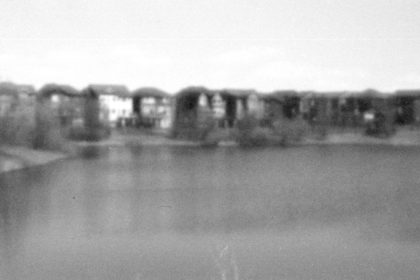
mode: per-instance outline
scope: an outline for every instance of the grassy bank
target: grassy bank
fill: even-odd
[[[137,129],[117,129],[113,130],[111,136],[107,139],[95,142],[84,141],[80,142],[72,142],[73,145],[78,147],[89,146],[189,146],[193,147],[212,146],[238,146],[240,145],[249,147],[260,146],[317,145],[352,144],[407,146],[405,145],[420,146],[420,129],[400,128],[396,134],[388,138],[380,138],[364,135],[362,131],[358,130],[351,130],[329,131],[326,135],[322,135],[316,130],[312,130],[303,124],[295,125],[294,123],[290,123],[276,130],[258,127],[250,129],[216,129],[210,132],[205,139],[198,141],[171,138],[169,133],[162,131],[155,133],[149,131],[145,132]],[[296,129],[290,127],[292,126],[297,127]]]
[[[26,147],[20,146],[2,145],[0,148],[0,173],[6,172],[10,171],[29,167],[33,166],[42,165],[62,159],[66,158],[66,154],[61,152],[57,152],[34,150]]]
[[[330,132],[325,138],[321,140],[313,138],[308,138],[303,141],[303,144],[348,144],[375,145],[381,145],[404,146],[420,146],[420,129],[400,128],[393,136],[386,138],[380,138],[368,136],[360,132],[355,132],[341,131]]]
[[[68,142],[65,149],[59,151],[37,150],[28,147],[11,145],[7,144],[0,145],[0,173],[32,166],[41,165],[65,158],[72,154],[79,148],[86,146],[186,146],[191,147],[214,146],[235,146],[240,145],[248,147],[278,145],[284,146],[291,145],[380,145],[403,146],[420,146],[420,130],[407,128],[398,130],[396,134],[388,138],[377,138],[364,135],[357,131],[350,132],[346,131],[337,131],[328,133],[325,137],[320,138],[316,133],[308,134],[306,128],[302,127],[298,130],[291,130],[286,126],[274,133],[270,130],[261,128],[248,130],[244,129],[239,132],[233,129],[229,130],[216,130],[209,134],[207,138],[203,141],[194,141],[171,139],[164,133],[146,133],[133,129],[122,129],[113,131],[110,138],[95,142]]]

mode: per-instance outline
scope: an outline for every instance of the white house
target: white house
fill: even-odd
[[[90,85],[89,88],[93,94],[95,94],[98,98],[100,106],[100,114],[99,119],[108,123],[112,126],[115,126],[118,121],[124,123],[126,119],[131,117],[133,113],[133,107],[132,98],[129,91],[125,86],[121,85]]]
[[[145,87],[136,90],[132,92],[133,100],[133,109],[136,116],[139,122],[140,126],[147,126],[153,128],[159,128],[166,129],[170,128],[172,124],[173,114],[173,110],[171,100],[171,96],[167,93],[161,90],[155,88]]]
[[[251,92],[247,99],[248,113],[251,114],[258,119],[262,119],[263,117],[263,103],[256,92]]]

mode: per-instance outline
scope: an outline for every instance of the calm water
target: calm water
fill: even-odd
[[[356,146],[314,146],[284,149],[276,148],[245,150],[235,148],[205,149],[151,147],[145,148],[117,148],[85,151],[81,159],[72,159],[37,168],[0,175],[0,279],[248,279],[418,279],[420,269],[420,148],[403,148]]]

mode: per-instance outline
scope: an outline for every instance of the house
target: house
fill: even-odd
[[[175,111],[172,134],[175,137],[179,138],[196,139],[201,137],[201,132],[206,129],[207,126],[213,126],[214,118],[212,108],[212,98],[215,93],[203,87],[196,87],[192,86],[181,90],[175,96]]]
[[[29,102],[33,102],[35,101],[36,93],[35,87],[31,85],[25,84],[17,84],[16,86],[17,88],[19,100],[23,101],[24,100]]]
[[[264,104],[263,107],[264,114],[263,119],[264,126],[270,126],[277,119],[285,118],[288,119],[294,119],[300,115],[301,115],[301,103],[302,99],[301,95],[297,92],[293,90],[284,90],[280,91],[276,91],[271,93],[265,94],[262,98]]]
[[[396,123],[401,125],[412,124],[416,124],[416,125],[420,124],[420,90],[399,90],[395,92],[396,119]]]
[[[73,125],[73,124],[82,122],[83,112],[82,114],[83,106],[83,101],[82,96],[79,91],[72,87],[68,85],[55,84],[51,83],[45,85],[38,91],[36,99],[39,110],[51,110],[51,112],[62,127],[68,127]]]
[[[261,120],[263,116],[264,103],[263,102],[261,98],[261,94],[260,94],[254,90],[252,90],[249,94],[247,100],[247,102],[248,114],[252,115],[258,119],[259,120]]]
[[[301,104],[306,104],[301,106],[301,112],[304,112],[305,118],[310,124],[336,126],[340,125],[340,120],[342,116],[340,106],[346,93],[333,91],[329,92],[304,92],[302,95],[302,100]]]
[[[94,117],[90,115],[89,119],[95,119],[100,122],[114,127],[118,125],[125,125],[128,119],[132,117],[133,111],[133,104],[130,92],[128,90],[124,85],[90,85],[82,92],[86,99],[85,110],[87,114],[98,114]],[[99,108],[94,109],[95,107]]]
[[[0,84],[0,117],[4,117],[5,116],[10,112],[16,109],[16,107],[18,103],[18,93],[17,86],[13,83],[7,82],[3,82],[1,83]]]
[[[370,89],[363,91],[361,97],[362,98],[370,100],[371,110],[373,114],[373,130],[368,128],[367,133],[382,134],[388,136],[395,133],[395,122],[397,113],[397,109],[395,99],[395,95],[391,93],[380,92]],[[359,111],[363,114],[364,118],[364,125],[366,125],[366,114],[369,114],[369,111],[363,111],[362,107]]]
[[[133,111],[136,121],[137,126],[143,127],[156,128],[169,129],[172,125],[173,113],[173,109],[172,96],[165,92],[156,88],[148,87],[144,87],[136,90],[132,92]]]
[[[257,118],[262,118],[262,104],[256,91],[254,90],[225,89],[224,89],[216,91],[214,96],[212,96],[212,99],[214,115],[218,120],[219,126],[229,128],[235,127],[238,120],[241,120],[244,116],[252,114]]]
[[[238,121],[251,114],[258,118],[262,118],[263,112],[262,102],[256,91],[252,90],[231,89],[211,90],[201,87],[190,87],[180,91],[175,97],[174,134],[192,138],[187,135],[192,135],[201,129],[205,129],[205,127],[216,126],[219,128],[231,128],[235,127]]]
[[[345,100],[342,107],[342,115],[345,117],[344,122],[346,126],[350,126],[356,128],[361,128],[365,129],[373,123],[376,122],[376,126],[381,125],[375,129],[378,131],[373,133],[377,134],[377,132],[384,133],[388,135],[393,133],[396,113],[395,100],[394,96],[390,93],[385,93],[372,89],[367,89],[359,92],[348,92],[345,97]]]
[[[363,117],[360,111],[366,110],[366,105],[366,101],[361,100],[357,97],[360,95],[360,92],[354,91],[349,91],[344,94],[340,99],[339,104],[340,115],[339,126],[343,128],[355,128],[360,127],[362,123]]]

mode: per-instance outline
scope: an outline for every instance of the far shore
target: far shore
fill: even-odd
[[[205,144],[194,141],[170,139],[163,134],[137,133],[115,131],[110,138],[96,142],[70,142],[71,149],[67,152],[36,150],[26,147],[10,145],[0,145],[0,173],[42,165],[65,159],[73,155],[74,149],[91,146],[106,147],[142,146],[149,147],[156,146],[201,147]],[[397,133],[391,137],[387,138],[378,138],[364,135],[359,132],[330,132],[324,139],[308,138],[296,144],[299,146],[304,145],[376,145],[399,146],[420,146],[420,129],[404,129],[397,130]],[[231,146],[238,146],[234,141],[220,141],[216,146],[222,147]]]

